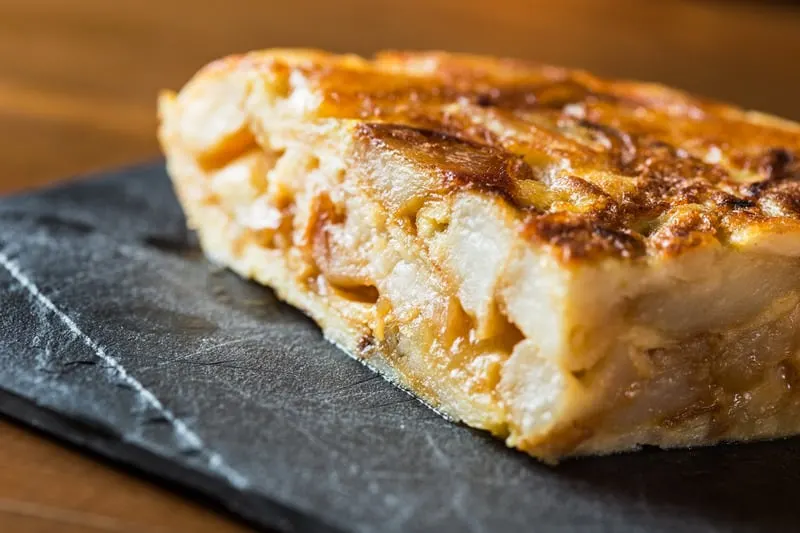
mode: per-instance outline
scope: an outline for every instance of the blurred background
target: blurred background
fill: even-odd
[[[800,119],[800,6],[798,2],[691,0],[321,0],[0,0],[0,189],[10,191],[70,175],[157,156],[154,102],[159,88],[179,88],[201,65],[224,54],[274,46],[302,46],[369,54],[381,48],[434,48],[521,57],[588,69],[603,75],[655,80],[750,107]]]

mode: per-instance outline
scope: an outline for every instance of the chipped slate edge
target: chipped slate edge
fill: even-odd
[[[205,460],[205,470],[199,470],[171,457],[153,453],[143,448],[97,432],[80,424],[64,414],[37,404],[32,400],[0,388],[0,413],[73,444],[86,448],[112,461],[135,466],[147,474],[175,483],[218,501],[228,509],[254,525],[269,526],[285,532],[340,533],[339,529],[310,515],[255,491],[248,479],[229,466],[219,454],[207,448],[201,437],[191,429],[171,411],[150,391],[90,337],[65,313],[54,304],[5,252],[0,251],[0,265],[35,302],[57,317],[74,337],[79,339],[99,357],[117,377],[134,390],[142,400],[159,413],[172,427],[179,440],[196,450]]]
[[[106,353],[103,347],[98,344],[81,330],[75,322],[55,305],[20,269],[17,264],[4,253],[0,251],[0,263],[17,282],[33,297],[36,302],[54,314],[68,329],[74,336],[78,338],[115,372],[121,381],[132,388],[144,402],[156,411],[172,426],[175,433],[182,443],[191,449],[196,450],[206,458],[207,467],[216,474],[222,477],[237,489],[246,489],[249,485],[248,479],[230,467],[218,453],[208,449],[202,439],[158,400],[156,396],[126,371],[116,358]]]
[[[187,495],[194,495],[209,501],[214,505],[218,504],[224,509],[236,515],[256,528],[274,533],[273,527],[278,531],[290,533],[342,533],[342,531],[286,504],[250,490],[237,490],[219,477],[206,474],[170,457],[157,454],[146,449],[94,430],[58,412],[38,404],[32,400],[0,388],[0,414],[20,422],[79,448],[81,452],[92,453],[115,464],[134,469],[144,475],[168,482],[168,488],[185,490]]]

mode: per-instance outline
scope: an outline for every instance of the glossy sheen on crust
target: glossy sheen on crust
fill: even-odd
[[[361,123],[358,133],[365,142],[383,145],[417,159],[422,159],[441,176],[443,188],[464,187],[502,196],[520,212],[520,232],[566,261],[607,257],[634,258],[649,255],[675,255],[704,244],[737,242],[735,234],[744,230],[752,240],[762,233],[800,233],[800,127],[795,123],[705,100],[655,84],[604,80],[583,72],[519,61],[438,53],[381,53],[373,60],[308,51],[277,50],[229,58],[210,65],[198,76],[211,76],[237,71],[259,74],[263,82],[282,89],[305,119],[352,119]]]

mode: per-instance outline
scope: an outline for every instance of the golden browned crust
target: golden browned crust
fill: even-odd
[[[424,160],[439,173],[444,188],[463,187],[500,195],[524,215],[523,234],[550,247],[563,260],[609,257],[635,258],[645,255],[674,255],[710,242],[726,244],[734,232],[756,225],[759,231],[798,231],[800,220],[800,125],[706,100],[658,85],[601,79],[583,72],[513,60],[438,53],[384,52],[372,60],[313,51],[272,51],[225,59],[206,68],[202,76],[235,70],[260,72],[275,87],[284,87],[288,96],[302,86],[309,96],[304,104],[307,117],[351,119],[364,123],[358,131],[364,140]]]
[[[310,314],[332,340],[441,411],[507,439],[508,444],[548,460],[569,455],[627,450],[646,443],[670,447],[794,434],[800,426],[792,370],[797,367],[800,287],[796,274],[800,257],[798,125],[707,101],[655,85],[598,79],[582,72],[517,61],[435,53],[385,53],[372,60],[305,50],[273,50],[220,61],[206,68],[178,94],[165,93],[160,100],[160,136],[177,193],[208,257],[275,289],[280,296]]]

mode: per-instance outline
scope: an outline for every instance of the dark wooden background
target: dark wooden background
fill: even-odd
[[[220,55],[273,46],[305,46],[369,54],[379,48],[433,48],[514,56],[586,68],[602,74],[659,81],[800,120],[800,9],[796,2],[637,0],[253,0],[0,0],[0,193],[26,189],[86,172],[156,157],[154,101],[159,88],[179,88],[199,66]],[[143,531],[237,531],[242,527],[183,497],[64,448],[16,426],[0,421],[0,531]]]

